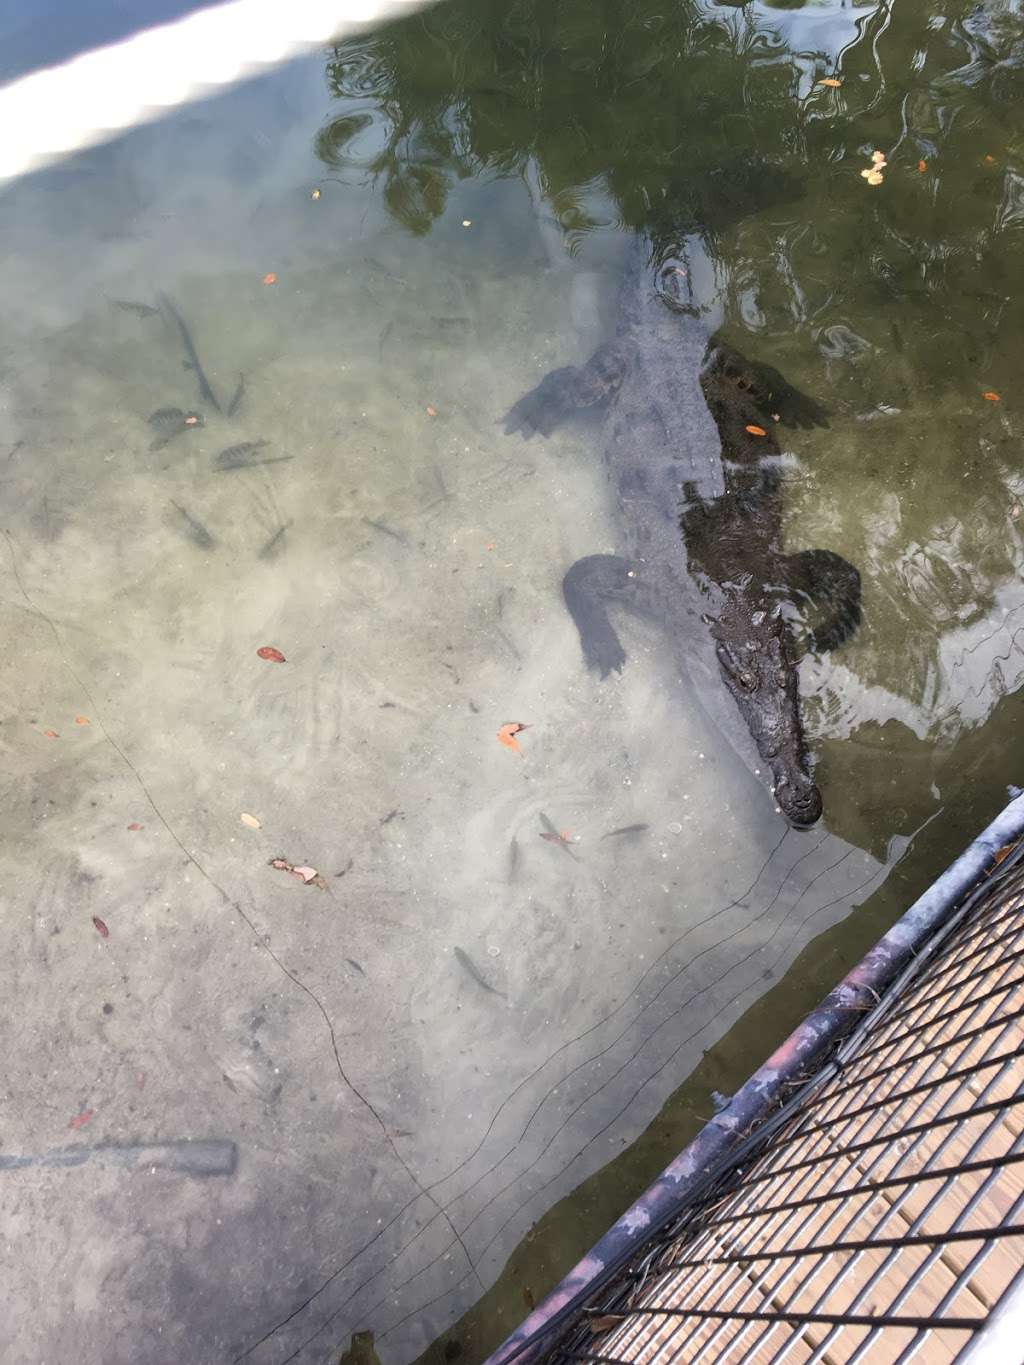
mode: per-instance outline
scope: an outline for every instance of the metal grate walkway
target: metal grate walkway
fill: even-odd
[[[718,1365],[836,1364],[1024,1360],[1024,1332],[1009,1330],[996,1307],[1024,1296],[1024,851],[1020,847],[996,867],[879,1000],[822,1070],[800,1086],[742,1166],[730,1169],[580,1314],[547,1360],[609,1362],[713,1362]]]

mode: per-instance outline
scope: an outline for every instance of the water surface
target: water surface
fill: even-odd
[[[387,1363],[412,1360],[489,1290],[532,1225],[631,1144],[698,1064],[824,930],[892,916],[1002,800],[1022,678],[1019,412],[1020,20],[1016,7],[457,2],[311,58],[8,188],[0,199],[5,307],[0,443],[4,488],[5,981],[11,1019],[2,1152],[41,1159],[0,1173],[14,1313],[2,1330],[4,1360],[327,1362],[364,1328]],[[709,326],[829,405],[831,427],[791,437],[786,545],[834,549],[863,572],[864,624],[847,647],[802,666],[804,707],[827,817],[809,834],[785,829],[765,792],[696,705],[657,627],[624,620],[628,668],[605,684],[586,674],[560,595],[561,574],[580,555],[616,550],[616,513],[591,434],[572,430],[530,445],[504,436],[497,419],[553,366],[582,362],[614,327],[616,286],[629,233],[675,241]],[[123,1148],[189,1139],[235,1144],[216,1172],[163,1159],[133,1166]],[[169,407],[204,418],[161,444],[150,414]],[[775,1040],[765,1025],[735,1064],[749,1072]],[[46,1156],[72,1143],[101,1149],[81,1166]],[[496,739],[508,721],[526,723],[517,754]],[[185,322],[215,406],[162,294]],[[875,187],[861,175],[877,148],[889,162]],[[786,1007],[810,1007],[819,984],[803,982]],[[272,859],[316,870],[308,885]]]

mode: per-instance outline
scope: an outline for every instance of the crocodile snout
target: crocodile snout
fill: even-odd
[[[774,796],[785,818],[794,826],[804,828],[814,825],[820,818],[823,812],[823,803],[819,788],[801,771],[784,773],[776,779]]]

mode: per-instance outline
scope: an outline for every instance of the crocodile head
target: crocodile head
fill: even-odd
[[[819,820],[823,809],[820,791],[807,773],[808,754],[800,716],[797,668],[789,629],[778,606],[761,605],[753,607],[740,596],[732,599],[712,627],[720,671],[762,758],[772,773],[775,797],[785,817],[795,826],[807,827]]]

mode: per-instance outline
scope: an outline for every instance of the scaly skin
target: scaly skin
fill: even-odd
[[[603,676],[622,668],[626,656],[608,617],[607,603],[617,601],[654,617],[668,628],[680,664],[690,673],[704,706],[753,770],[759,771],[748,740],[772,776],[775,797],[786,818],[799,827],[811,825],[822,815],[822,797],[812,779],[799,705],[798,651],[791,624],[798,604],[825,604],[828,618],[811,637],[812,648],[834,648],[855,631],[860,615],[859,573],[829,551],[814,550],[788,556],[781,547],[782,489],[776,421],[793,426],[827,425],[822,408],[785,382],[776,370],[748,361],[717,339],[710,339],[698,318],[674,306],[665,284],[676,276],[653,270],[639,241],[624,279],[617,332],[583,367],[555,370],[510,410],[505,431],[548,435],[577,411],[602,410],[604,460],[619,502],[624,557],[592,556],[571,567],[564,581],[565,600],[580,632],[585,660]],[[735,705],[725,705],[722,682]]]

